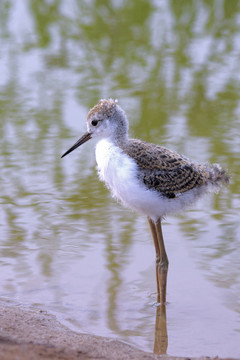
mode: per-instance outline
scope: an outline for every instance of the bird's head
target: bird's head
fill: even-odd
[[[117,100],[110,99],[104,100],[99,101],[89,112],[87,116],[87,132],[68,150],[62,155],[62,158],[87,141],[92,138],[111,138],[114,142],[119,143],[123,142],[127,139],[128,133],[128,124],[125,113],[117,103]]]

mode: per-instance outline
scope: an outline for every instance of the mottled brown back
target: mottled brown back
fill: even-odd
[[[127,145],[122,150],[136,161],[139,169],[137,176],[145,184],[148,189],[152,189],[157,191],[169,198],[175,198],[177,194],[185,192],[194,188],[195,187],[204,185],[209,175],[204,166],[195,164],[183,156],[166,148],[135,139],[130,139]]]

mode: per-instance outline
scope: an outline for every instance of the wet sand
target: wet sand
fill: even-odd
[[[54,316],[50,315],[44,311],[33,308],[27,309],[14,305],[0,304],[0,360],[27,360],[50,359],[73,360],[78,359],[82,360],[86,359],[117,360],[145,360],[162,359],[175,360],[184,358],[162,355],[155,355],[141,351],[120,341],[111,339],[76,333],[59,323]],[[212,360],[208,357],[200,359],[205,359]]]

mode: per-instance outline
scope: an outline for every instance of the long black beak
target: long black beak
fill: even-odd
[[[91,139],[91,134],[88,132],[86,132],[76,143],[61,156],[61,158],[65,157],[67,155],[77,148],[84,143],[90,139]]]

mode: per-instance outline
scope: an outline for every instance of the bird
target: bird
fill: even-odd
[[[98,139],[95,151],[98,175],[99,179],[104,182],[114,198],[125,206],[147,217],[150,227],[155,248],[156,260],[157,303],[166,304],[166,292],[168,267],[169,263],[162,233],[162,220],[165,216],[181,211],[194,202],[204,194],[210,192],[218,192],[221,186],[229,184],[229,177],[227,171],[221,168],[219,164],[211,164],[199,163],[163,146],[153,144],[142,140],[129,138],[128,132],[129,126],[126,114],[115,99],[110,98],[100,100],[87,114],[87,132],[71,147],[61,156],[64,157],[83,144],[91,139]]]

